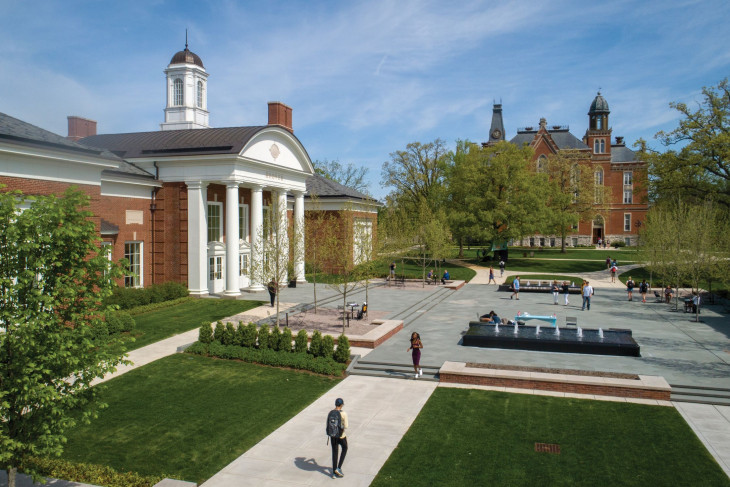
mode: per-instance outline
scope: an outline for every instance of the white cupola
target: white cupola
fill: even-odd
[[[162,130],[171,130],[209,128],[209,113],[207,109],[207,81],[208,75],[199,56],[189,50],[186,36],[185,49],[176,53],[165,70],[167,89],[167,101],[165,111],[165,121],[160,125]]]

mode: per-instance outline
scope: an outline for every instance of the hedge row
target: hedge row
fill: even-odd
[[[150,304],[136,307],[127,311],[134,316],[152,311],[155,311],[179,305],[189,301],[196,300],[197,298],[190,297],[186,297],[178,298],[173,300]]]
[[[123,311],[115,311],[107,311],[104,315],[104,320],[95,325],[93,331],[93,338],[96,340],[104,340],[109,336],[119,334],[123,332],[128,332],[134,329],[136,325],[134,318],[127,312]]]
[[[282,331],[277,327],[270,328],[265,324],[259,328],[255,323],[244,324],[240,321],[236,327],[231,323],[224,324],[219,320],[213,329],[213,324],[202,324],[199,333],[199,343],[210,344],[216,341],[224,346],[231,345],[247,348],[256,348],[260,350],[270,349],[277,351],[303,353],[308,353],[316,357],[331,358],[340,363],[346,363],[350,357],[350,350],[349,341],[344,334],[338,337],[338,345],[336,349],[333,337],[329,335],[323,335],[317,330],[312,333],[311,342],[308,347],[308,336],[306,330],[300,330],[294,340],[294,347],[292,351],[292,342],[293,338],[291,330],[286,326]]]
[[[60,459],[31,457],[25,459],[22,470],[27,472],[34,471],[38,474],[43,476],[83,483],[87,483],[95,485],[102,485],[106,487],[151,487],[163,480],[164,476],[144,476],[134,472],[118,472],[111,467],[84,463],[75,463]]]
[[[162,284],[154,284],[145,288],[133,288],[117,287],[111,296],[106,299],[104,305],[115,305],[122,309],[130,309],[135,307],[168,301],[188,296],[188,289],[184,284],[175,282],[169,282]]]
[[[282,351],[278,351],[271,349],[264,349],[248,348],[235,345],[223,345],[216,341],[209,343],[202,343],[198,341],[186,349],[186,353],[205,355],[225,359],[236,359],[252,363],[310,371],[320,374],[332,376],[341,376],[346,368],[345,364],[336,362],[333,358],[315,357],[308,353],[302,353]]]

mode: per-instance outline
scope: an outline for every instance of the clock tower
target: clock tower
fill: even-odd
[[[505,140],[505,133],[502,114],[502,105],[500,102],[499,104],[495,103],[493,106],[493,112],[488,142],[483,145],[492,145]]]

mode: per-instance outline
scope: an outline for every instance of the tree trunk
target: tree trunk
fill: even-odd
[[[459,258],[462,259],[464,258],[463,250],[463,239],[461,236],[459,239]]]
[[[11,466],[8,469],[8,487],[16,487],[16,474],[17,470],[15,467]]]

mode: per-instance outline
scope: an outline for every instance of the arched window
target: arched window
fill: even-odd
[[[540,173],[541,172],[545,172],[547,169],[547,157],[544,155],[540,155],[537,160],[536,163],[536,171]]]
[[[604,184],[603,177],[603,169],[599,167],[598,169],[597,167],[594,173],[595,184],[598,185],[602,185]]]
[[[602,187],[604,183],[604,176],[602,168],[599,167],[595,169],[594,174],[595,191],[594,202],[598,204],[603,203],[603,189]]]
[[[605,139],[595,139],[594,142],[594,153],[598,154],[602,154],[605,153]]]
[[[203,91],[204,87],[203,86],[203,82],[199,80],[197,83],[197,107],[199,108],[203,108]]]
[[[182,79],[174,79],[173,103],[173,105],[178,106],[182,106],[184,103],[184,85]]]
[[[605,139],[600,139],[600,153],[605,153]]]

